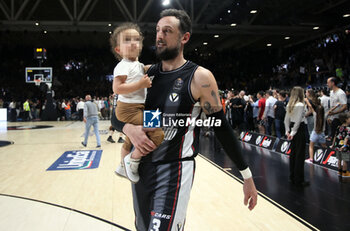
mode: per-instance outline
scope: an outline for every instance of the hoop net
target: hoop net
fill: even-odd
[[[40,86],[41,80],[39,79],[35,79],[34,81],[36,86]]]

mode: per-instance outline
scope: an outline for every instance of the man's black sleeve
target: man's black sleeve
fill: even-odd
[[[242,150],[242,149],[233,131],[233,130],[227,121],[223,112],[223,110],[219,110],[221,111],[206,116],[209,118],[217,119],[221,120],[221,126],[219,127],[214,126],[213,128],[216,136],[218,140],[219,141],[229,157],[235,164],[240,171],[245,170],[248,166],[243,157]]]

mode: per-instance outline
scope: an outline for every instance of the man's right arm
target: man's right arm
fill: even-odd
[[[116,117],[115,123],[113,125],[116,129],[117,131],[122,132],[128,137],[135,148],[139,149],[142,153],[144,155],[145,155],[152,151],[156,148],[155,144],[150,140],[146,134],[146,129],[143,129],[142,125],[135,125],[127,123],[125,123],[121,121]],[[148,129],[149,130],[155,130],[153,129]]]

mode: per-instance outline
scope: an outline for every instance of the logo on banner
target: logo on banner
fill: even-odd
[[[246,142],[249,142],[251,140],[252,136],[252,134],[247,134],[244,138],[245,143]]]
[[[87,169],[91,169],[98,168],[99,164],[101,158],[102,150],[79,150],[77,151],[68,151],[61,155],[61,157],[54,162],[47,170],[47,171],[56,170],[68,170]]]
[[[262,142],[260,146],[267,148],[271,145],[272,141],[272,140],[266,137],[265,137]]]
[[[328,155],[326,159],[321,163],[324,165],[329,165],[327,166],[337,167],[338,163],[338,159],[334,156],[335,152],[336,151],[331,151]]]
[[[243,140],[243,137],[246,136],[244,135],[248,133],[242,132],[241,132],[240,136],[240,140]]]
[[[259,145],[261,142],[263,138],[263,136],[258,136],[255,143],[257,144],[255,145]]]
[[[159,111],[159,109],[155,110],[144,110],[143,117],[143,127],[148,128],[157,128],[161,127],[161,113],[163,113]]]
[[[285,153],[287,152],[290,145],[291,144],[287,141],[285,141],[281,146],[281,150],[284,154]]]
[[[321,162],[324,156],[324,151],[321,149],[319,149],[315,152],[314,157],[315,162]]]

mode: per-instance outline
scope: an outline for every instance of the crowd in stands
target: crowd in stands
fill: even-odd
[[[36,121],[41,120],[43,111],[45,110],[46,100],[45,101],[26,99],[24,102],[13,100],[10,102],[5,102],[1,101],[0,106],[8,109],[8,121],[12,122],[21,121]],[[73,98],[65,99],[60,99],[54,100],[53,104],[55,109],[58,121],[74,120],[75,121],[83,121],[84,99],[78,96]],[[113,95],[109,95],[108,97],[94,97],[93,101],[97,103],[99,110],[99,120],[109,120],[111,117],[113,101]]]

